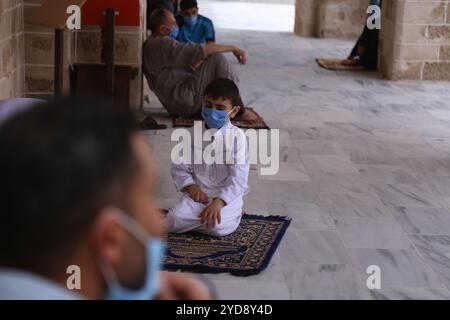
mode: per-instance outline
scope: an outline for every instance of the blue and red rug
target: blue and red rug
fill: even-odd
[[[257,274],[266,268],[283,237],[291,221],[290,217],[249,215],[245,214],[238,229],[230,235],[223,237],[212,237],[196,233],[176,234],[168,234],[168,249],[165,261],[165,269],[174,271],[178,270],[203,273],[220,273],[227,272],[237,276],[247,276]]]

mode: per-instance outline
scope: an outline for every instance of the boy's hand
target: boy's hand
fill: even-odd
[[[225,206],[225,202],[221,199],[219,198],[215,198],[210,205],[205,208],[198,216],[201,220],[202,224],[206,224],[207,228],[211,228],[215,227],[216,223],[219,224],[221,223],[221,209]]]
[[[201,190],[199,186],[194,184],[195,185],[191,185],[185,188],[184,191],[188,193],[191,198],[195,201],[203,204],[207,204],[209,200],[207,195]]]

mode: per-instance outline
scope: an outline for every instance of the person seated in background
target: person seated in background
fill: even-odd
[[[361,66],[368,70],[376,70],[378,65],[378,58],[379,36],[379,30],[375,28],[373,29],[369,29],[366,22],[363,31],[352,50],[348,58],[340,63],[344,65],[353,66]],[[382,0],[370,0],[370,5],[376,5],[381,8],[382,4]]]
[[[243,206],[243,197],[248,191],[248,181],[249,169],[247,140],[243,131],[232,124],[230,120],[236,116],[239,111],[242,102],[237,85],[231,79],[216,79],[209,84],[204,92],[202,114],[206,128],[219,130],[213,135],[213,141],[223,145],[224,153],[215,157],[231,154],[231,161],[217,158],[213,161],[202,160],[201,164],[196,164],[190,159],[180,159],[172,165],[171,174],[178,191],[182,192],[182,197],[174,207],[170,208],[166,217],[169,232],[180,233],[194,231],[214,236],[225,236],[235,231],[240,224]],[[191,139],[191,155],[195,153],[194,142],[197,138],[193,136],[196,130],[192,130]],[[203,155],[209,144],[205,144],[199,154]]]
[[[206,87],[212,80],[220,78],[237,79],[228,62],[222,53],[232,52],[240,64],[245,64],[247,60],[246,52],[235,46],[210,43],[204,45],[191,43],[182,43],[176,40],[178,33],[178,27],[174,16],[169,10],[157,9],[151,16],[149,21],[152,33],[143,45],[143,69],[150,88],[156,95],[170,115],[174,117],[194,117],[199,116],[202,108],[203,94]],[[257,117],[251,112],[247,112],[242,105],[237,116],[242,120],[253,120]]]
[[[215,32],[213,24],[211,20],[204,16],[199,14],[199,10],[198,5],[196,0],[181,0],[180,5],[180,14],[176,16],[177,23],[179,27],[179,32],[177,40],[181,42],[191,42],[200,44],[212,42],[215,42]]]
[[[0,168],[1,172],[0,195],[0,299],[148,299],[157,298],[206,299],[211,296],[203,284],[194,278],[160,271],[165,244],[161,239],[164,235],[163,218],[153,197],[156,175],[153,158],[143,135],[137,131],[135,119],[129,109],[78,98],[68,98],[33,107],[12,116],[0,126]],[[69,284],[75,286],[73,291],[69,291]]]

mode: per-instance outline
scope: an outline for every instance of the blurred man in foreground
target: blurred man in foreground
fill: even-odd
[[[0,167],[2,179],[0,185],[0,299],[75,299],[79,298],[96,299],[207,299],[211,296],[202,283],[192,278],[159,271],[164,250],[164,235],[163,220],[157,205],[152,197],[156,178],[153,158],[143,136],[136,131],[135,120],[128,109],[73,98],[37,106],[10,118],[0,126]]]

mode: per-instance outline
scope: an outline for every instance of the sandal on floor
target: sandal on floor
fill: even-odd
[[[156,120],[149,116],[146,116],[144,119],[138,122],[138,126],[140,130],[157,130],[166,129],[167,127],[167,125],[163,124],[158,124],[156,121]]]

